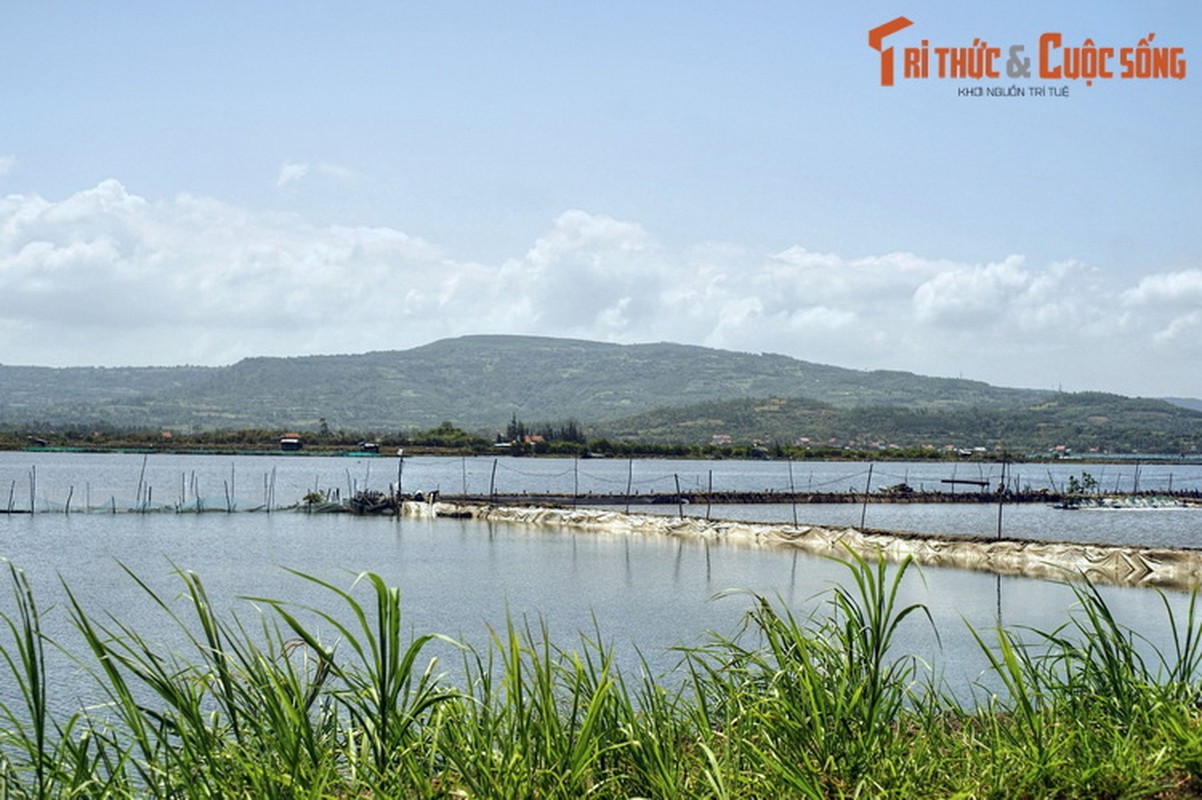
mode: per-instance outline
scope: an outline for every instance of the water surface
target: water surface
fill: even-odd
[[[105,513],[134,507],[139,485],[154,488],[155,504],[176,502],[185,509],[200,497],[207,508],[230,506],[246,511],[274,495],[279,505],[312,489],[385,489],[398,478],[398,459],[258,458],[0,453],[0,478],[15,498],[33,489],[38,509],[90,497],[93,513],[0,514],[0,554],[28,572],[54,638],[72,641],[59,580],[69,583],[92,613],[110,612],[145,635],[162,636],[165,648],[180,642],[126,568],[170,599],[182,591],[175,568],[199,573],[218,608],[253,616],[258,609],[240,597],[262,596],[333,609],[330,595],[288,571],[299,570],[347,589],[361,571],[374,571],[402,591],[407,630],[444,633],[482,648],[507,619],[547,625],[555,642],[568,647],[596,630],[615,649],[625,669],[638,669],[640,651],[656,671],[669,670],[679,659],[672,647],[701,643],[710,630],[731,636],[758,594],[804,613],[816,609],[829,586],[847,580],[847,569],[833,561],[785,550],[611,533],[573,532],[463,520],[377,518],[297,513]],[[996,623],[1051,628],[1063,622],[1072,604],[1072,593],[1060,584],[930,567],[912,574],[898,601],[927,603],[941,638],[937,641],[924,619],[910,618],[898,646],[938,664],[961,693],[985,666],[966,625],[988,632]],[[477,489],[482,478],[507,483],[497,491],[546,491],[581,482],[605,492],[637,475],[661,482],[688,468],[708,485],[710,465],[704,462],[583,462],[510,459],[504,464],[487,459],[406,459],[402,480],[410,488]],[[1054,538],[1190,541],[1197,531],[1197,512],[1056,512],[1041,506],[1006,506],[1004,524]],[[869,526],[968,534],[988,533],[996,523],[996,506],[798,506],[802,521],[854,525],[865,512]],[[1103,588],[1121,618],[1167,646],[1161,597],[1151,590]],[[781,463],[716,462],[714,479],[747,489],[781,476]],[[792,505],[711,508],[713,514],[792,521]],[[845,482],[856,464],[815,464],[812,470]],[[79,684],[77,668],[61,665],[57,684]],[[949,465],[914,465],[937,475]],[[1186,597],[1169,595],[1179,609]],[[0,607],[11,614],[11,596]]]

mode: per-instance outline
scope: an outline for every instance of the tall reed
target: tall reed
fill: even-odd
[[[338,632],[338,647],[349,648],[353,657],[347,663],[335,658],[335,647],[326,644],[283,603],[266,597],[257,600],[274,608],[299,641],[320,659],[321,668],[336,680],[329,696],[348,717],[344,754],[348,768],[379,790],[408,792],[428,781],[427,768],[422,765],[426,726],[437,705],[457,696],[452,690],[442,688],[435,672],[436,658],[422,666],[419,660],[425,647],[438,636],[425,634],[406,642],[402,630],[401,596],[398,588],[387,586],[379,575],[367,573],[358,578],[370,585],[375,602],[374,615],[349,592],[312,576],[293,573],[331,592],[352,615],[353,621],[346,624],[341,616],[319,609],[307,609]]]
[[[896,736],[896,722],[919,677],[917,660],[912,656],[892,657],[892,647],[900,625],[913,614],[931,616],[920,603],[898,608],[897,593],[911,562],[902,562],[891,578],[883,561],[872,563],[853,553],[846,563],[854,590],[837,585],[832,591],[825,618],[815,613],[803,620],[787,609],[782,612],[761,597],[748,617],[759,641],[750,643],[718,637],[712,645],[693,653],[695,682],[705,690],[706,723],[724,734],[715,743],[736,748],[724,771],[767,771],[798,795],[818,797],[859,785]]]
[[[407,634],[399,590],[368,573],[347,589],[298,573],[329,596],[331,604],[298,605],[257,597],[252,617],[218,614],[199,577],[179,569],[182,596],[169,599],[130,574],[175,630],[160,634],[181,644],[169,650],[113,615],[93,612],[66,586],[66,610],[83,639],[84,653],[69,654],[94,679],[103,703],[59,716],[46,662],[59,646],[45,636],[39,607],[24,572],[9,564],[12,597],[0,628],[0,785],[4,796],[39,798],[348,798],[352,797],[607,798],[911,797],[915,796],[1202,797],[1202,723],[1198,681],[1202,655],[1194,598],[1179,617],[1164,600],[1171,646],[1162,652],[1120,621],[1102,593],[1087,583],[1073,585],[1077,606],[1062,627],[973,633],[986,657],[993,693],[966,707],[901,646],[913,626],[932,624],[924,606],[898,602],[912,565],[892,566],[852,555],[846,561],[848,578],[828,592],[824,605],[805,613],[753,596],[744,631],[680,651],[681,663],[669,676],[652,675],[645,661],[625,675],[597,626],[572,647],[559,647],[545,622],[508,619],[481,650],[434,634]],[[432,646],[436,641],[460,654],[455,680],[441,676]]]

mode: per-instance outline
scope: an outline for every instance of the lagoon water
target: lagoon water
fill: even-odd
[[[60,578],[95,612],[105,611],[168,647],[179,639],[128,570],[170,599],[183,590],[176,568],[198,573],[217,607],[250,619],[260,611],[243,596],[274,598],[335,611],[337,603],[329,593],[289,571],[300,571],[348,589],[359,572],[374,571],[402,591],[406,627],[416,633],[438,632],[486,648],[490,630],[503,628],[507,618],[547,625],[556,644],[575,647],[580,635],[599,631],[626,669],[638,669],[640,652],[656,672],[670,669],[679,658],[671,647],[700,643],[709,631],[734,634],[755,593],[804,612],[818,608],[822,592],[848,575],[844,567],[831,561],[782,550],[617,534],[582,533],[450,519],[401,519],[307,514],[278,508],[296,503],[308,490],[387,490],[398,478],[398,458],[251,457],[91,454],[0,453],[0,503],[40,513],[0,515],[0,555],[28,573],[52,636],[69,643],[72,639]],[[404,490],[497,491],[623,491],[628,481],[640,492],[669,491],[674,485],[784,491],[789,485],[788,465],[777,462],[574,461],[406,458],[401,476]],[[938,642],[924,619],[910,618],[901,647],[938,664],[954,686],[970,686],[985,663],[966,626],[987,631],[998,623],[1049,629],[1065,621],[1073,596],[1064,585],[944,569],[926,569],[909,577],[898,601],[927,603],[939,634]],[[1198,535],[1202,511],[1058,512],[1039,506],[1008,506],[1003,510],[1007,534],[1025,536],[1188,545]],[[996,506],[867,506],[868,526],[986,535],[996,530]],[[1159,643],[1169,642],[1161,596],[1152,591],[1108,588],[1103,591],[1123,619]],[[744,517],[833,524],[859,524],[860,506],[773,506],[709,508],[713,516]],[[794,464],[792,480],[798,489],[817,483],[838,488],[865,484],[866,464]],[[874,483],[935,484],[954,469],[976,473],[977,465],[878,464]],[[1177,464],[1143,468],[1139,480],[1195,489],[1202,480],[1202,466]],[[117,513],[137,507],[250,511],[274,498],[274,513]],[[1133,467],[1084,467],[1117,483],[1136,480]],[[1063,481],[1083,467],[1058,465],[1046,474],[1046,481]],[[4,592],[0,610],[11,614],[11,593]],[[1187,597],[1170,594],[1170,602],[1180,609]],[[707,509],[686,506],[686,514],[701,516]]]

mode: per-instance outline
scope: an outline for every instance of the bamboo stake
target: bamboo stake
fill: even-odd
[[[870,462],[864,495],[860,525],[860,529],[863,530],[865,526],[866,511],[868,500],[868,496],[871,490],[871,483],[874,464]]]
[[[790,489],[792,509],[792,520],[794,529],[798,526],[796,493],[794,484],[793,465],[791,456],[788,461]]]
[[[140,505],[142,498],[145,473],[147,464],[148,454],[144,454],[144,458],[141,466],[135,502],[136,505]]]
[[[633,459],[628,460],[628,481],[626,489],[626,504],[625,513],[629,514],[630,510],[630,497],[632,485]]]

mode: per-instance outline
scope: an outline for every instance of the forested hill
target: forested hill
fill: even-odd
[[[20,425],[40,421],[58,423],[80,423],[153,424],[147,407],[151,399],[165,393],[193,386],[219,374],[224,368],[190,367],[128,367],[110,368],[90,367],[58,368],[0,365],[0,425]]]
[[[1036,453],[1066,449],[1073,452],[1197,454],[1202,447],[1202,412],[1181,408],[1160,400],[1136,399],[1101,393],[1061,393],[1029,406],[1007,409],[955,409],[936,412],[919,408],[895,406],[840,408],[811,400],[779,398],[709,402],[685,407],[662,408],[596,427],[593,433],[616,440],[629,439],[651,444],[707,444],[719,433],[739,443],[754,442],[824,448],[867,450],[898,448],[942,451],[982,448],[989,452],[1001,447],[1010,452]]]
[[[624,345],[539,337],[472,336],[438,341],[412,350],[287,358],[250,358],[222,368],[62,369],[0,366],[0,425],[37,421],[81,425],[240,427],[312,427],[322,418],[331,426],[349,429],[427,427],[449,419],[470,430],[502,427],[515,415],[524,419],[611,420],[659,408],[719,400],[776,396],[806,397],[839,407],[898,406],[936,410],[1021,407],[1036,402],[1048,392],[997,388],[981,382],[924,377],[893,371],[864,372],[810,363],[778,355],[759,355],[668,343]]]
[[[836,411],[896,410],[890,424],[918,419],[925,428],[946,414],[956,414],[957,426],[1022,411],[1028,424],[1039,425],[1039,409],[1081,407],[1082,425],[1091,405],[1052,391],[1000,388],[976,381],[925,377],[897,371],[860,371],[806,362],[780,355],[743,353],[669,343],[624,345],[539,337],[470,336],[444,340],[409,350],[290,358],[249,358],[227,367],[124,368],[120,369],[0,367],[0,425],[12,427],[38,424],[75,427],[276,428],[316,429],[323,420],[333,430],[396,431],[431,428],[446,419],[467,430],[497,431],[515,416],[527,422],[579,421],[585,428],[635,431],[659,437],[670,432],[696,440],[712,435],[691,410],[665,416],[657,410],[772,398],[794,398],[793,409],[820,406],[828,419]],[[1106,418],[1151,420],[1183,417],[1186,428],[1202,415],[1159,402],[1106,396]],[[743,434],[742,427],[725,424],[713,433]],[[798,426],[789,422],[772,434],[784,436]],[[747,418],[747,414],[711,414],[711,418]]]

